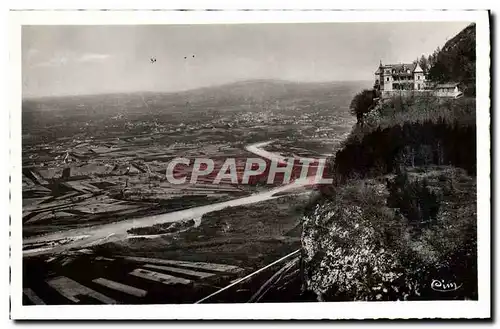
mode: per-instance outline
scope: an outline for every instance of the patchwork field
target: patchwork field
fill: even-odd
[[[212,184],[213,177],[200,177],[195,184],[189,183],[190,167],[179,167],[175,174],[189,178],[185,184],[172,184],[166,178],[166,169],[172,158],[183,157],[192,160],[202,157],[213,159],[217,171],[227,158],[236,158],[238,171],[242,172],[245,159],[256,156],[245,148],[252,143],[266,142],[265,151],[289,157],[324,157],[334,152],[336,143],[346,135],[354,121],[348,110],[349,101],[363,82],[307,84],[257,81],[180,93],[77,96],[60,98],[31,99],[23,101],[23,179],[24,291],[26,303],[190,303],[298,249],[300,244],[302,207],[308,202],[312,190],[301,186],[274,194],[268,192],[281,184],[242,184],[224,180],[219,184]],[[281,267],[271,267],[250,280],[242,282],[212,301],[232,301],[265,300],[258,290]],[[228,208],[204,211],[201,216],[176,215],[188,209],[194,210],[248,197],[251,204],[242,203]],[[128,227],[117,235],[112,226],[125,221]],[[98,232],[106,224],[106,232],[89,240],[90,232]],[[157,223],[154,219],[170,213],[169,221]],[[288,260],[290,272],[298,269],[292,258]],[[279,293],[265,297],[279,301]],[[223,264],[239,271],[227,271]],[[267,193],[265,198],[257,199],[263,193]],[[144,226],[144,218],[150,218]]]

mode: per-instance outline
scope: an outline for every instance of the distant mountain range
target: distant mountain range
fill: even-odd
[[[305,100],[323,99],[330,97],[335,97],[345,93],[351,94],[352,90],[371,86],[372,81],[322,82],[305,83],[276,80],[250,80],[177,92],[145,92],[84,95],[23,99],[23,112],[78,109],[102,109],[106,107],[141,108],[157,109],[171,106],[187,108],[200,106],[207,107],[220,107],[247,104],[261,104],[284,103],[291,104]]]

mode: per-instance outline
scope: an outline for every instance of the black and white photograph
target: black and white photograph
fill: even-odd
[[[489,27],[487,11],[341,12],[305,13],[302,20],[283,12],[254,13],[180,12],[147,12],[19,12],[17,16],[13,58],[19,94],[13,92],[11,106],[11,200],[12,296],[14,317],[26,319],[47,318],[179,319],[222,318],[278,319],[357,318],[468,317],[490,317],[490,174]]]

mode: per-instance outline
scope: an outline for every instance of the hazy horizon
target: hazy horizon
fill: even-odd
[[[279,79],[248,79],[244,80],[237,80],[218,84],[214,84],[186,89],[162,91],[163,90],[144,90],[124,91],[120,91],[106,92],[108,91],[89,93],[70,94],[50,95],[38,95],[32,96],[23,94],[22,99],[24,100],[48,98],[67,97],[79,97],[99,95],[128,94],[146,94],[151,93],[158,94],[156,93],[172,94],[188,92],[212,88],[220,88],[227,86],[245,83],[270,82],[276,83],[299,84],[309,84],[314,85],[342,83],[363,83],[372,84],[373,80],[343,80],[321,81],[295,81]]]
[[[385,63],[398,63],[411,62],[423,54],[428,55],[467,26],[470,22],[414,22],[410,23],[317,23],[283,24],[192,25],[81,26],[22,26],[22,70],[23,98],[30,98],[140,92],[181,92],[196,89],[254,80],[276,80],[303,83],[329,83],[347,81],[370,81],[381,59]],[[157,62],[151,63],[150,58],[155,58]]]

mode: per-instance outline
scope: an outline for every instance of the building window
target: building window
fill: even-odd
[[[389,81],[389,77],[387,77],[387,81]]]
[[[419,91],[421,89],[421,85],[419,84],[417,86]]]
[[[418,80],[420,80],[420,76],[418,76]]]

